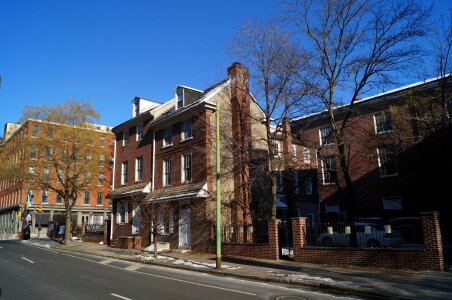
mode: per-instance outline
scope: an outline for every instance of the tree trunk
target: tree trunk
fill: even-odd
[[[66,208],[66,212],[65,229],[64,245],[69,245],[72,239],[71,232],[71,210],[70,208]]]
[[[157,243],[157,235],[156,231],[153,232],[154,248],[154,258],[157,259],[158,244]]]

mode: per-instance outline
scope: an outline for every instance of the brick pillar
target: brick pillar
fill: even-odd
[[[270,219],[272,220],[268,220],[268,242],[269,246],[268,254],[268,258],[277,260],[279,257],[279,248],[278,229],[278,225],[280,221],[281,220]]]
[[[300,217],[296,218],[292,218],[292,227],[294,259],[296,261],[300,261],[301,259],[301,254],[302,248],[306,246],[306,218],[304,217]]]
[[[441,233],[439,222],[439,216],[438,212],[422,212],[421,215],[422,231],[423,229],[424,247],[426,256],[426,260],[428,260],[432,270],[439,271],[443,271],[445,266],[444,262]]]

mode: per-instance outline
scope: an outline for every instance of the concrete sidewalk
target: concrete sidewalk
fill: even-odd
[[[26,242],[36,246],[55,248],[63,250],[103,256],[113,258],[177,268],[190,269],[225,276],[231,276],[255,280],[304,286],[309,288],[356,295],[369,298],[410,299],[452,299],[452,272],[436,272],[424,271],[420,272],[373,270],[350,268],[341,268],[293,262],[283,260],[279,261],[233,257],[222,257],[222,270],[215,270],[215,255],[205,253],[172,251],[159,254],[158,258],[154,259],[152,254],[144,251],[110,248],[110,246],[93,243],[74,241],[69,247],[48,239],[33,239]]]

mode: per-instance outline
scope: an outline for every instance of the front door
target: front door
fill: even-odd
[[[179,210],[179,248],[185,249],[190,248],[191,244],[191,217],[189,208],[183,207],[182,206]]]

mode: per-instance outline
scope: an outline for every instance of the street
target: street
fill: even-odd
[[[31,246],[16,241],[0,242],[0,299],[126,299],[236,299],[290,299],[318,299],[356,299],[320,293],[277,285],[224,277],[211,276],[211,274],[147,265],[97,256]]]

